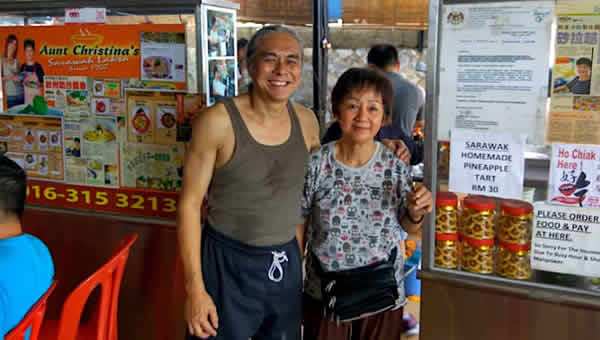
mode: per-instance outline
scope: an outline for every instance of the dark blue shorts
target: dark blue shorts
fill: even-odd
[[[247,340],[251,338],[257,340],[301,340],[302,292],[302,268],[300,252],[295,238],[288,242],[279,246],[257,247],[247,245],[222,234],[205,224],[202,235],[202,265],[203,277],[207,291],[211,296],[216,306],[219,319],[218,335],[208,339]],[[187,334],[187,340],[200,339]]]

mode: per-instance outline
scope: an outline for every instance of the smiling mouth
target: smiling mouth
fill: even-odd
[[[278,87],[283,87],[287,86],[290,82],[286,81],[282,81],[270,80],[269,83],[271,86]]]

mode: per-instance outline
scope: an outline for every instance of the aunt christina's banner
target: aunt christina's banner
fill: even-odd
[[[141,33],[145,32],[162,33],[185,33],[185,28],[183,24],[169,25],[141,24],[137,25],[80,25],[74,24],[62,26],[44,26],[34,27],[30,26],[6,27],[0,28],[0,48],[2,52],[3,62],[10,69],[13,65],[21,69],[24,64],[36,69],[41,67],[45,75],[68,76],[104,77],[115,78],[141,78]],[[13,59],[13,52],[16,56],[16,62],[10,63]]]

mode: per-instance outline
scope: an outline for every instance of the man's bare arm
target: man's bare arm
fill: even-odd
[[[320,135],[319,124],[316,117],[315,113],[311,110],[301,105],[297,104],[293,106],[296,110],[302,129],[302,130],[309,152],[313,151],[320,147]]]
[[[202,275],[201,258],[201,206],[212,176],[216,163],[218,151],[222,146],[224,133],[227,129],[227,123],[223,123],[222,107],[215,106],[200,114],[194,123],[193,130],[193,136],[190,149],[186,156],[184,170],[183,187],[180,197],[177,213],[178,236],[185,276],[186,302],[186,319],[190,333],[202,338],[206,338],[210,335],[216,335],[216,329],[218,325],[218,317],[212,301],[206,292]],[[212,322],[209,324],[209,316]]]

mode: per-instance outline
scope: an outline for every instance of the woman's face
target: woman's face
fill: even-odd
[[[29,61],[33,60],[33,56],[34,52],[33,48],[29,46],[26,46],[24,50],[25,58]]]
[[[7,46],[7,56],[12,57],[16,56],[17,46],[17,41],[15,40],[13,40],[9,42]]]
[[[344,138],[359,143],[371,141],[378,132],[382,124],[384,113],[383,99],[381,94],[370,88],[355,90],[348,94],[339,106],[338,119]]]

